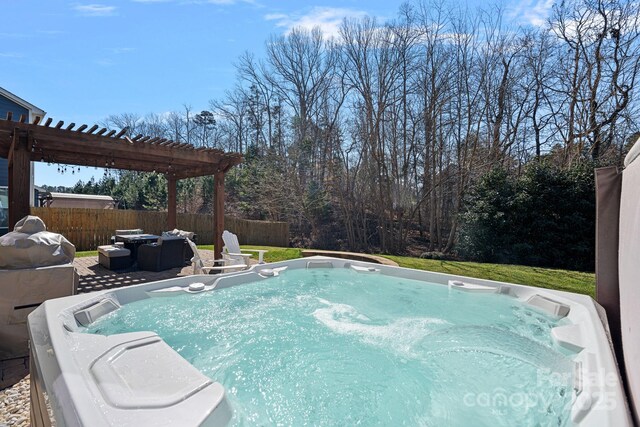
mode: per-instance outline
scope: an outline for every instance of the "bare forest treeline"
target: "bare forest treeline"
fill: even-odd
[[[472,11],[448,3],[426,2],[402,4],[395,20],[383,23],[369,17],[345,20],[335,36],[297,28],[267,40],[262,51],[244,53],[236,62],[237,86],[199,112],[187,106],[170,114],[144,116],[124,114],[107,118],[110,127],[129,127],[132,134],[141,133],[245,154],[245,162],[226,178],[230,210],[250,218],[289,221],[297,243],[317,247],[400,253],[414,246],[426,251],[451,252],[455,246],[466,199],[482,177],[497,167],[520,176],[530,163],[545,161],[565,171],[583,163],[619,164],[632,139],[638,136],[638,103],[635,92],[640,56],[639,3],[620,0],[579,0],[557,2],[545,25],[517,27],[508,22],[509,16],[497,7]],[[210,209],[211,179],[181,182],[179,207],[193,211]]]

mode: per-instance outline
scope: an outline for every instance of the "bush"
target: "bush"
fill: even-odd
[[[437,251],[433,251],[429,252],[423,252],[420,256],[420,258],[425,259],[439,260],[444,261],[455,260],[455,257],[451,254],[441,252]]]
[[[459,234],[458,251],[460,255],[466,258],[483,262],[507,263],[511,260],[512,233],[511,229],[513,221],[512,214],[514,210],[513,206],[516,193],[514,183],[505,170],[499,169],[494,169],[482,177],[467,201],[465,210],[462,215],[461,230]]]
[[[566,171],[544,163],[536,162],[527,166],[523,175],[516,177],[510,176],[505,170],[495,169],[483,177],[468,199],[463,215],[458,248],[460,254],[467,258],[485,262],[509,263],[587,271],[592,271],[594,267],[595,245],[595,191],[592,165],[578,165]]]

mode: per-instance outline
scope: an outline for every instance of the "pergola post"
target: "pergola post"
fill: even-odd
[[[224,190],[224,172],[219,171],[214,174],[214,211],[213,215],[214,227],[214,255],[215,259],[221,259],[223,245],[222,234],[224,230],[224,201],[225,197]]]
[[[172,230],[177,228],[177,221],[176,217],[177,205],[177,198],[176,194],[177,190],[177,182],[176,177],[170,174],[167,176],[168,184],[168,207],[167,224],[168,230]]]
[[[8,188],[9,208],[9,230],[13,230],[16,223],[25,216],[30,214],[29,198],[30,186],[30,161],[29,138],[31,137],[15,128],[13,135],[12,145],[9,152],[8,161],[9,184]]]

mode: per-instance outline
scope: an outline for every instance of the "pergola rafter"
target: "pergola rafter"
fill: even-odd
[[[0,119],[0,156],[9,159],[9,224],[11,228],[21,218],[29,213],[29,162],[43,162],[148,172],[156,172],[166,174],[168,182],[168,228],[176,228],[176,183],[178,179],[214,175],[214,231],[216,256],[220,255],[222,244],[222,232],[224,228],[224,174],[232,167],[242,162],[242,155],[238,153],[227,153],[221,150],[194,146],[163,138],[138,135],[130,137],[126,128],[119,131],[84,124],[74,130],[75,122],[65,127],[63,120],[51,127],[53,120],[49,117],[42,125],[37,121],[29,125],[22,116],[17,123],[9,114],[6,120]]]

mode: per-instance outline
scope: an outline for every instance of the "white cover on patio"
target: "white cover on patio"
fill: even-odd
[[[0,237],[0,269],[19,269],[66,264],[72,263],[75,256],[75,246],[68,241],[64,236],[46,231],[45,223],[39,217],[29,215],[17,222],[14,231]]]
[[[18,222],[12,232],[0,237],[0,360],[24,356],[28,355],[28,345],[27,316],[40,304],[46,300],[75,294],[78,282],[78,278],[72,263],[75,255],[75,247],[62,235],[46,231],[46,226],[40,218],[35,216],[27,216]]]

